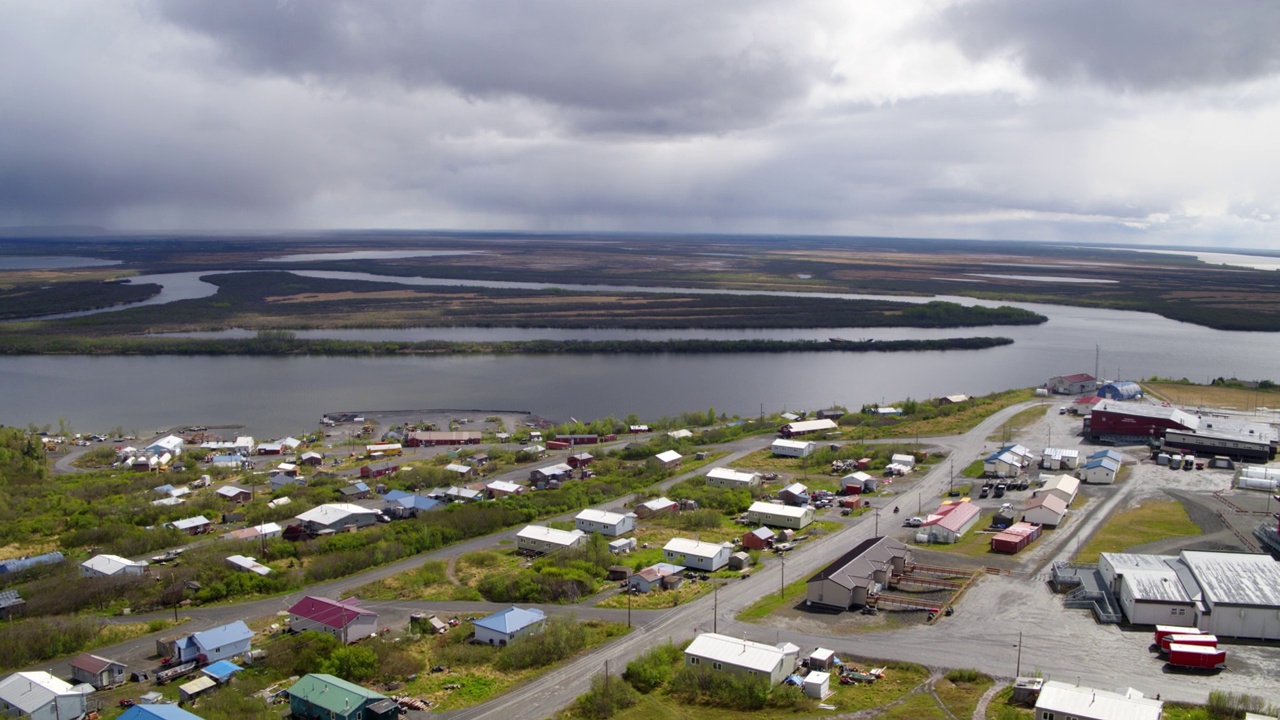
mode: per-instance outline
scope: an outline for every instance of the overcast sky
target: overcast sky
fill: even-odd
[[[772,0],[304,1],[282,0],[0,0],[0,225],[91,224],[116,229],[416,228],[804,233],[1153,243],[1280,249],[1280,4],[1272,0],[972,0]]]

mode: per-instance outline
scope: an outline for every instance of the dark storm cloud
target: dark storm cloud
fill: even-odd
[[[1275,74],[1280,68],[1280,4],[1272,0],[1235,0],[1223,3],[1185,0],[982,0],[950,7],[938,20],[936,32],[954,39],[970,58],[983,59],[1010,54],[1020,60],[1028,74],[1055,82],[1084,81],[1126,90],[1174,90],[1251,80]]]
[[[828,67],[808,54],[805,38],[787,36],[786,23],[772,24],[764,13],[769,6],[740,0],[629,2],[524,1],[460,2],[380,0],[301,2],[174,0],[154,5],[161,18],[215,42],[223,62],[249,73],[275,75],[354,87],[387,80],[411,88],[445,87],[470,98],[518,96],[567,110],[573,125],[590,131],[652,133],[720,132],[759,124],[803,97],[829,74]]]

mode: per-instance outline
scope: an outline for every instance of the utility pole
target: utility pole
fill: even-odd
[[[718,633],[718,589],[720,584],[717,582],[714,587],[713,594],[714,594],[713,627],[713,633]]]
[[[1020,677],[1020,662],[1022,643],[1022,632],[1020,629],[1019,634],[1019,638],[1017,648],[1017,655],[1015,681],[1017,677]]]
[[[780,591],[779,595],[780,599],[785,599],[785,553],[780,553],[781,569]]]
[[[626,591],[628,603],[627,604],[627,620],[629,630],[632,626],[631,613],[631,601],[632,595],[631,588],[629,585]]]

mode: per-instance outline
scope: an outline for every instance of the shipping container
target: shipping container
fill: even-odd
[[[1169,665],[1182,668],[1207,669],[1216,669],[1225,666],[1226,652],[1219,649],[1179,643],[1175,643],[1170,646]]]
[[[567,449],[570,447],[570,443],[561,441],[546,441],[545,446],[548,450],[559,449]]]
[[[1197,634],[1174,634],[1165,636],[1161,641],[1160,645],[1163,652],[1169,652],[1169,647],[1173,644],[1193,645],[1197,646],[1215,648],[1217,647],[1217,636],[1209,634],[1199,633]]]
[[[1156,625],[1154,640],[1157,647],[1163,647],[1162,641],[1166,636],[1180,634],[1187,635],[1202,634],[1202,631],[1194,627],[1190,627],[1163,625]]]

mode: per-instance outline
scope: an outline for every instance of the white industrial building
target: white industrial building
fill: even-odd
[[[596,533],[616,537],[635,530],[635,515],[610,512],[589,508],[581,511],[575,518],[575,528],[587,533]]]
[[[1117,596],[1129,622],[1139,624],[1186,625],[1220,637],[1280,640],[1280,564],[1266,554],[1183,550],[1178,556],[1159,556],[1106,553],[1099,561],[1099,570],[1106,584]],[[1181,592],[1169,586],[1180,585]]]
[[[664,562],[710,572],[718,570],[727,565],[732,547],[726,543],[720,544],[678,537],[670,540],[663,548]]]
[[[1113,692],[1057,681],[1047,681],[1042,684],[1035,707],[1035,717],[1039,720],[1160,720],[1163,705],[1162,701],[1145,698],[1142,693],[1132,688],[1127,688],[1124,693]]]
[[[838,426],[836,422],[830,419],[816,419],[818,420],[801,421],[791,422],[782,426],[779,431],[783,436],[789,438],[797,436],[821,432],[826,432],[838,430]]]
[[[516,538],[517,549],[522,551],[539,554],[576,547],[584,543],[586,535],[582,530],[565,531],[538,525],[529,525],[518,532]]]
[[[814,442],[783,439],[777,439],[771,445],[771,451],[773,455],[787,457],[807,457],[815,452],[815,447]]]
[[[813,508],[809,506],[790,506],[758,501],[750,506],[747,512],[747,519],[752,524],[759,524],[774,527],[779,527],[800,530],[813,522]]]
[[[1041,468],[1048,470],[1072,470],[1078,468],[1080,455],[1079,450],[1066,448],[1045,448],[1041,455]]]
[[[713,487],[719,487],[733,489],[748,489],[760,485],[761,479],[760,474],[740,471],[727,468],[714,468],[706,474],[706,485]]]
[[[140,575],[146,572],[149,564],[145,561],[133,561],[116,555],[106,554],[99,554],[81,563],[80,567],[82,577],[89,578],[134,575]]]
[[[686,667],[719,672],[726,672],[749,676],[767,678],[771,687],[780,684],[793,669],[787,662],[788,655],[784,648],[713,633],[702,633],[695,638],[684,651]]]

